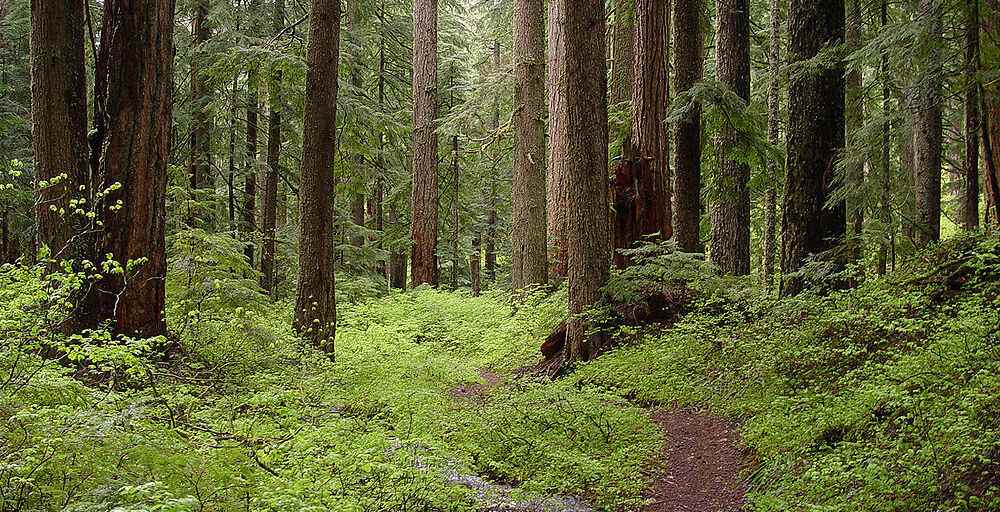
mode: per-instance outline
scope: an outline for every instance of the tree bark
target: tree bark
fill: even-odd
[[[389,273],[389,281],[390,287],[402,290],[406,290],[407,262],[407,257],[403,250],[396,248],[392,248],[390,252]],[[394,201],[389,201],[388,224],[394,226],[399,225],[399,220],[397,207]]]
[[[697,105],[688,115],[675,123],[674,130],[675,187],[674,192],[674,237],[680,249],[686,252],[698,252],[702,251],[700,235],[701,201],[701,106]],[[675,91],[679,94],[686,92],[703,77],[703,39],[701,27],[701,0],[673,0],[673,37],[674,45],[673,62]]]
[[[298,291],[294,327],[298,333],[329,354],[333,355],[336,324],[335,279],[333,264],[333,206],[335,178],[333,172],[334,155],[336,140],[336,107],[338,88],[340,0],[312,0],[307,55],[307,65],[303,133],[303,156],[300,172],[300,225]]]
[[[711,261],[727,274],[744,275],[750,273],[750,225],[749,166],[726,156],[738,142],[739,134],[734,126],[724,122],[716,142],[716,152],[720,155],[719,174],[716,180],[718,196],[712,208],[712,224]],[[719,81],[748,103],[750,87],[749,30],[749,4],[747,0],[716,0],[717,24],[716,36],[717,70]]]
[[[781,145],[780,134],[781,113],[780,108],[781,59],[781,51],[782,0],[770,0],[771,26],[768,57],[769,79],[767,93],[768,117],[768,142],[775,146]],[[765,222],[763,252],[762,256],[763,278],[767,293],[772,292],[774,285],[775,258],[776,252],[777,202],[777,187],[783,173],[783,162],[776,159],[770,159],[767,164],[769,177],[765,202]]]
[[[246,164],[243,193],[242,231],[244,235],[244,253],[250,266],[253,267],[255,250],[257,177],[259,169],[258,154],[258,126],[259,96],[256,71],[252,66],[247,75],[248,91],[246,121]]]
[[[261,286],[267,294],[272,295],[276,292],[276,271],[275,267],[276,249],[276,232],[278,216],[278,185],[280,169],[281,129],[281,85],[282,77],[281,70],[272,70],[268,88],[268,105],[269,111],[267,157],[267,165],[262,202],[263,212],[263,235],[261,257]],[[284,27],[284,0],[274,0],[272,19],[272,30],[275,35],[280,34]]]
[[[514,23],[514,68],[515,82],[514,131],[515,143],[512,204],[512,285],[514,290],[547,283],[546,237],[545,158],[545,54],[544,6],[542,0],[517,0],[515,4]]]
[[[566,146],[557,152],[564,156],[567,185],[566,235],[568,250],[568,290],[570,319],[567,329],[565,361],[570,362],[592,359],[600,348],[596,340],[587,334],[588,322],[578,315],[600,300],[601,290],[608,278],[610,265],[608,222],[607,145],[608,141],[606,73],[605,9],[603,0],[556,0],[561,14],[563,57],[556,67],[557,95],[563,103],[557,114],[561,133],[557,134],[557,143]]]
[[[832,187],[836,154],[844,145],[844,76],[842,64],[813,72],[794,72],[789,80],[788,125],[786,136],[787,166],[783,206],[781,271],[786,277],[782,285],[782,295],[797,294],[805,286],[801,278],[790,275],[800,269],[810,254],[819,254],[839,244],[846,230],[846,208],[842,202],[831,207],[825,206]],[[824,46],[841,44],[844,34],[844,5],[842,0],[791,0],[789,12],[789,62],[795,63],[813,58]]]
[[[550,275],[553,280],[560,280],[566,277],[567,250],[566,227],[567,196],[565,170],[565,156],[566,142],[559,139],[565,135],[561,124],[565,118],[564,97],[558,93],[558,75],[561,64],[565,59],[564,37],[560,4],[557,0],[549,0],[548,5],[547,28],[548,32],[547,44],[546,81],[548,100],[548,152],[546,184],[547,217],[546,224],[548,247],[548,260],[550,264]]]
[[[667,239],[672,236],[671,201],[669,186],[668,130],[665,123],[669,99],[668,81],[669,0],[636,0],[636,11],[634,83],[632,99],[632,126],[630,144],[633,159],[618,166],[615,173],[615,213],[614,246],[616,250],[631,248],[644,237],[659,233],[658,239]],[[623,267],[628,264],[628,258],[616,251],[613,258],[616,266]]]
[[[964,30],[965,41],[964,64],[964,80],[965,84],[964,105],[964,132],[965,150],[964,155],[965,189],[963,215],[965,228],[971,230],[978,228],[979,224],[979,150],[980,112],[979,85],[977,76],[980,64],[980,52],[979,35],[980,25],[978,0],[967,0],[964,10],[965,17]]]
[[[190,71],[191,109],[190,159],[189,169],[190,187],[193,192],[210,185],[212,156],[211,151],[212,118],[207,106],[210,97],[203,68],[207,67],[206,53],[204,47],[211,37],[211,30],[208,23],[208,0],[197,0],[193,8],[192,27],[192,39]],[[191,218],[192,223],[197,219]]]
[[[413,6],[413,78],[412,82],[413,102],[413,179],[411,201],[411,258],[412,262],[411,281],[414,287],[423,284],[437,285],[436,253],[437,239],[438,189],[436,165],[437,161],[437,136],[436,129],[437,107],[437,0],[415,0]]]
[[[53,259],[85,257],[83,243],[73,243],[74,236],[83,236],[73,228],[85,225],[85,217],[75,214],[76,207],[70,205],[71,199],[88,199],[82,208],[89,210],[92,195],[88,160],[86,75],[84,61],[84,2],[77,0],[32,0],[30,47],[32,136],[36,197],[34,208],[36,227],[36,250],[47,247]]]
[[[85,316],[93,327],[105,320],[112,320],[114,330],[121,334],[147,337],[165,334],[166,328],[163,315],[166,266],[165,245],[165,196],[172,107],[174,0],[105,0],[100,44],[95,67],[95,117],[102,120],[94,137],[94,147],[100,150],[98,158],[97,190],[106,190],[116,182],[121,185],[97,204],[105,218],[105,228],[97,242],[97,255],[111,254],[124,273],[105,272],[104,278],[97,282],[84,302]],[[129,265],[130,261],[143,261],[139,266]]]
[[[451,164],[452,178],[452,193],[453,197],[451,207],[451,219],[452,227],[451,239],[452,245],[451,249],[452,253],[451,284],[453,290],[458,289],[458,272],[461,265],[460,250],[460,177],[459,154],[459,140],[458,135],[452,135],[452,160]]]
[[[916,219],[915,243],[919,248],[940,240],[941,194],[942,104],[941,83],[943,75],[939,46],[941,42],[942,8],[937,0],[920,0],[918,17],[921,24],[921,46],[927,56],[919,67],[913,108],[914,122],[914,172]]]

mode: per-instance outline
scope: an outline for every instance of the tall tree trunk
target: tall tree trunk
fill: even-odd
[[[122,185],[96,205],[110,214],[105,218],[105,230],[98,241],[97,254],[112,254],[115,261],[125,269],[125,273],[107,273],[93,288],[84,303],[85,315],[91,325],[110,319],[117,333],[146,337],[165,334],[166,330],[163,314],[166,267],[165,244],[165,195],[172,112],[174,0],[105,0],[101,39],[95,67],[95,117],[102,120],[94,137],[94,147],[100,148],[96,188],[103,191],[116,182]],[[129,266],[128,261],[143,261],[139,266]],[[123,207],[114,207],[120,200]]]
[[[351,156],[355,174],[352,178],[354,190],[351,194],[351,216],[354,226],[350,241],[352,246],[359,248],[364,247],[365,237],[362,230],[365,225],[365,205],[366,201],[365,192],[367,178],[365,170],[365,163],[363,155],[359,153]],[[360,22],[360,2],[356,0],[350,0],[347,7],[349,13],[347,18],[348,24],[347,31],[350,36],[356,36],[356,31]],[[355,64],[351,66],[350,78],[353,94],[357,94],[364,86],[360,65]]]
[[[739,134],[735,126],[725,122],[720,130],[716,143],[720,160],[717,181],[718,196],[712,208],[712,226],[711,259],[724,273],[738,275],[750,274],[750,226],[749,165],[727,156],[738,142]],[[717,74],[720,82],[737,94],[741,99],[748,103],[750,87],[749,30],[749,4],[747,0],[716,0],[717,24],[716,36]]]
[[[980,109],[978,75],[980,63],[979,33],[980,27],[978,0],[967,0],[964,11],[965,17],[964,29],[965,39],[964,72],[965,85],[964,104],[964,131],[965,151],[964,155],[965,189],[963,215],[964,213],[964,228],[971,230],[979,227],[979,153]]]
[[[608,222],[607,146],[608,142],[606,76],[605,8],[603,0],[557,0],[561,15],[563,56],[556,69],[557,92],[564,108],[558,109],[560,133],[556,143],[566,145],[559,153],[565,156],[565,169],[567,184],[566,236],[568,248],[568,289],[570,320],[567,327],[565,360],[570,363],[593,358],[600,348],[594,337],[587,335],[588,323],[578,315],[600,300],[601,289],[607,282],[610,264]]]
[[[847,174],[847,183],[851,190],[846,205],[848,212],[850,233],[849,240],[849,256],[856,261],[861,259],[863,242],[862,235],[864,221],[865,201],[865,177],[864,173],[865,163],[862,159],[850,164]],[[845,136],[847,141],[854,141],[863,129],[865,120],[864,101],[864,78],[862,70],[858,67],[853,67],[847,72],[845,95]],[[863,28],[861,0],[849,0],[845,38],[848,50],[854,52],[863,46],[862,38]]]
[[[34,158],[35,186],[37,193],[34,210],[37,229],[36,249],[47,246],[53,259],[85,257],[83,244],[73,242],[75,227],[82,227],[85,218],[75,214],[69,200],[91,197],[87,139],[87,100],[84,58],[84,3],[80,0],[32,0],[30,45],[32,138]]]
[[[701,252],[700,229],[701,207],[701,108],[698,104],[686,117],[676,122],[674,128],[675,187],[674,192],[674,237],[680,249],[686,252]],[[685,93],[703,77],[703,39],[701,27],[701,0],[673,0],[673,36],[674,46],[673,61],[675,89],[678,95]]]
[[[548,5],[547,28],[548,36],[547,41],[546,82],[548,101],[548,152],[546,184],[546,197],[548,257],[550,264],[550,275],[555,281],[566,277],[567,250],[566,227],[567,196],[565,166],[565,156],[566,142],[560,139],[565,133],[561,124],[565,118],[565,98],[558,93],[558,70],[565,59],[564,33],[560,3],[555,0],[549,0]]]
[[[480,275],[481,251],[481,244],[482,232],[477,230],[474,235],[472,241],[472,252],[469,257],[469,262],[471,286],[471,291],[473,296],[479,296],[481,292],[481,279]]]
[[[810,254],[819,254],[839,244],[843,238],[846,226],[846,209],[842,202],[831,207],[825,206],[832,187],[836,154],[844,146],[844,75],[842,65],[835,65],[826,69],[807,73],[792,73],[789,83],[788,126],[786,137],[787,164],[782,224],[782,248],[781,269],[785,277],[800,269]],[[842,0],[791,0],[789,11],[789,62],[795,63],[814,58],[822,48],[842,43],[844,33],[844,5]],[[804,283],[800,277],[787,277],[782,284],[782,294],[795,294],[802,290]]]
[[[671,201],[669,187],[668,131],[665,123],[669,97],[668,82],[669,0],[636,0],[636,12],[634,85],[632,99],[632,129],[629,143],[633,159],[618,166],[616,170],[614,191],[615,211],[614,248],[619,250],[630,248],[643,237],[659,233],[659,238],[667,239],[672,236]],[[616,250],[614,257],[615,264],[620,267],[627,265],[629,259]]]
[[[781,121],[780,102],[781,60],[781,51],[782,0],[770,0],[771,25],[768,57],[769,79],[767,93],[768,117],[768,142],[776,147],[781,143],[779,129]],[[762,256],[763,276],[766,289],[770,294],[774,285],[776,244],[777,208],[777,194],[778,184],[783,172],[783,162],[777,159],[769,159],[768,164],[769,177],[765,202],[765,222],[763,252]]]
[[[631,102],[633,94],[635,54],[635,22],[636,0],[614,0],[614,15],[612,61],[610,101],[615,106]],[[614,135],[621,142],[622,160],[629,160],[633,158],[630,145],[631,133],[630,126],[626,123],[621,133]]]
[[[514,64],[515,86],[514,129],[515,144],[512,204],[512,285],[515,290],[547,282],[545,171],[545,54],[544,6],[542,0],[517,0],[515,4],[514,23]]]
[[[300,223],[298,288],[294,326],[298,333],[329,354],[333,354],[336,324],[335,279],[333,264],[333,206],[335,177],[332,172],[336,139],[336,108],[338,85],[340,14],[340,0],[312,0],[307,55],[307,65],[303,133],[303,156],[300,171]]]
[[[211,37],[211,30],[208,23],[208,0],[196,0],[192,20],[192,41],[190,71],[191,106],[190,163],[189,167],[190,187],[193,192],[210,185],[212,172],[211,167],[211,148],[212,118],[207,105],[211,97],[207,87],[204,69],[207,63],[206,54],[204,47]],[[195,221],[195,215],[190,221]]]
[[[413,78],[412,82],[413,104],[413,179],[411,201],[411,224],[410,235],[412,243],[411,256],[412,263],[411,282],[414,287],[423,284],[437,285],[436,257],[438,212],[437,207],[438,189],[436,165],[437,161],[437,138],[436,129],[437,107],[437,0],[415,0],[413,6]]]
[[[268,106],[269,112],[267,158],[267,165],[262,202],[263,212],[263,235],[261,257],[261,286],[267,294],[273,295],[276,290],[276,271],[275,267],[276,249],[276,232],[278,216],[278,185],[280,169],[281,129],[281,87],[282,75],[281,70],[273,69],[271,73],[268,89]],[[272,30],[275,35],[280,34],[284,27],[284,0],[274,0],[272,19]]]
[[[882,111],[884,118],[882,129],[880,170],[880,198],[879,219],[883,228],[877,260],[877,271],[879,275],[884,275],[888,269],[889,254],[894,237],[895,229],[892,224],[891,201],[890,197],[892,186],[890,143],[891,127],[889,119],[890,103],[890,92],[888,54],[888,50],[884,49],[880,57],[880,73],[882,84]],[[881,0],[880,24],[883,32],[888,23],[888,9],[887,0]]]
[[[919,248],[940,240],[941,192],[942,107],[941,82],[943,75],[939,45],[941,44],[942,7],[937,0],[921,0],[918,14],[921,25],[921,46],[926,52],[918,74],[913,109],[915,134],[914,139],[916,228],[915,241]]]

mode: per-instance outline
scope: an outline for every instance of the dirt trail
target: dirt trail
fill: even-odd
[[[664,472],[657,479],[646,493],[650,503],[643,508],[644,512],[737,512],[743,509],[747,485],[743,474],[744,454],[736,427],[727,421],[702,410],[686,408],[659,409],[652,418],[664,431],[665,439],[662,460]]]

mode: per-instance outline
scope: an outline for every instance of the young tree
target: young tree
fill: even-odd
[[[566,211],[566,232],[568,260],[569,313],[574,316],[568,322],[565,349],[566,362],[588,360],[596,355],[599,348],[592,337],[587,336],[587,322],[578,315],[600,299],[600,291],[609,277],[609,255],[607,161],[608,130],[607,123],[605,13],[604,0],[557,0],[562,28],[562,59],[556,67],[557,95],[561,97],[562,108],[557,111],[559,130],[557,143],[566,145],[559,153],[565,156],[564,166],[567,192]]]
[[[86,75],[84,64],[84,3],[80,0],[33,0],[31,7],[30,63],[31,70],[32,140],[37,197],[35,202],[36,248],[48,247],[54,258],[71,258],[82,256],[83,244],[75,243],[70,247],[72,238],[83,233],[73,233],[73,210],[68,203],[71,198],[91,198],[88,160]]]
[[[750,225],[749,166],[728,155],[738,141],[739,134],[734,126],[724,122],[716,141],[719,166],[716,182],[717,188],[717,197],[712,207],[712,227],[711,260],[725,273],[737,275],[750,273]],[[749,2],[745,0],[716,0],[717,23],[716,36],[716,49],[717,73],[719,81],[746,102],[749,102],[750,82],[749,33]]]
[[[784,276],[790,276],[803,265],[809,255],[822,253],[838,244],[843,238],[846,226],[846,212],[843,202],[830,206],[826,205],[833,179],[836,154],[844,146],[844,76],[842,64],[837,64],[820,69],[793,69],[789,81],[788,104],[788,126],[786,134],[786,174],[782,224],[782,248],[781,269]],[[845,25],[843,0],[791,0],[788,15],[788,62],[797,63],[814,58],[822,49],[840,44],[843,40]],[[804,287],[800,277],[787,277],[782,284],[782,295],[797,294]]]
[[[335,279],[333,264],[333,167],[336,136],[336,105],[338,88],[340,0],[312,0],[307,55],[307,66],[303,134],[303,156],[300,171],[300,225],[298,291],[294,326],[297,332],[328,353],[333,354],[336,324]]]
[[[682,251],[691,252],[701,252],[700,229],[701,207],[701,108],[697,105],[688,115],[674,123],[673,149],[675,158],[674,211],[673,228],[675,240]],[[697,82],[702,79],[703,67],[703,38],[701,28],[701,0],[673,0],[673,51],[674,89],[679,94],[686,92]]]
[[[411,224],[410,235],[412,243],[411,256],[412,265],[411,282],[414,287],[423,284],[437,285],[436,251],[437,241],[437,198],[438,194],[437,171],[437,136],[436,129],[437,107],[436,101],[437,81],[437,0],[415,0],[413,4],[413,71],[412,82],[413,104],[413,177],[411,201]]]
[[[280,169],[281,131],[281,88],[282,74],[280,69],[272,69],[268,86],[268,107],[269,111],[268,130],[267,160],[262,201],[263,217],[263,235],[260,266],[261,274],[261,286],[266,293],[274,295],[276,286],[276,271],[275,267],[276,247],[276,230],[278,223],[278,185]],[[272,15],[272,30],[276,37],[284,29],[284,0],[274,0]]]
[[[565,57],[565,51],[562,18],[559,1],[549,0],[548,5],[547,27],[546,82],[548,101],[548,160],[546,182],[546,194],[547,208],[546,229],[548,244],[548,260],[550,264],[550,275],[555,281],[566,277],[567,248],[566,233],[567,190],[564,165],[566,144],[561,138],[564,134],[562,123],[565,118],[564,97],[558,93],[558,71]]]
[[[547,282],[545,187],[545,92],[544,88],[545,58],[544,8],[542,0],[516,0],[514,14],[514,48],[513,52],[515,85],[514,128],[515,149],[512,194],[512,285],[515,290],[535,284],[543,284]]]
[[[916,217],[915,243],[920,248],[940,239],[941,196],[942,102],[941,84],[943,73],[940,53],[942,22],[942,7],[938,0],[920,0],[918,16],[921,32],[919,48],[921,57],[912,107],[914,120],[914,174]]]
[[[634,84],[632,99],[632,128],[629,142],[631,160],[617,167],[615,175],[615,215],[614,248],[627,250],[643,237],[659,233],[660,238],[666,239],[672,236],[671,201],[669,187],[669,162],[668,153],[669,139],[665,122],[669,97],[668,82],[669,0],[636,0]],[[627,258],[617,252],[613,257],[617,266],[627,265]]]
[[[84,314],[91,326],[110,318],[116,331],[126,335],[152,336],[164,334],[166,330],[163,314],[166,266],[165,247],[165,206],[166,174],[169,152],[172,106],[174,0],[105,0],[103,8],[103,22],[95,68],[95,119],[100,119],[93,136],[93,147],[98,148],[96,181],[98,190],[116,188],[98,205],[106,207],[105,230],[98,241],[97,254],[111,254],[122,272],[104,272],[84,302]]]

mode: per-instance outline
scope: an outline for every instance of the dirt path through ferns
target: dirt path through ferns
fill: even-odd
[[[743,510],[747,488],[747,483],[743,475],[744,454],[736,427],[725,420],[703,410],[677,407],[656,411],[652,418],[664,431],[665,441],[660,462],[665,465],[647,492],[647,505],[642,509],[646,512],[737,512]]]

